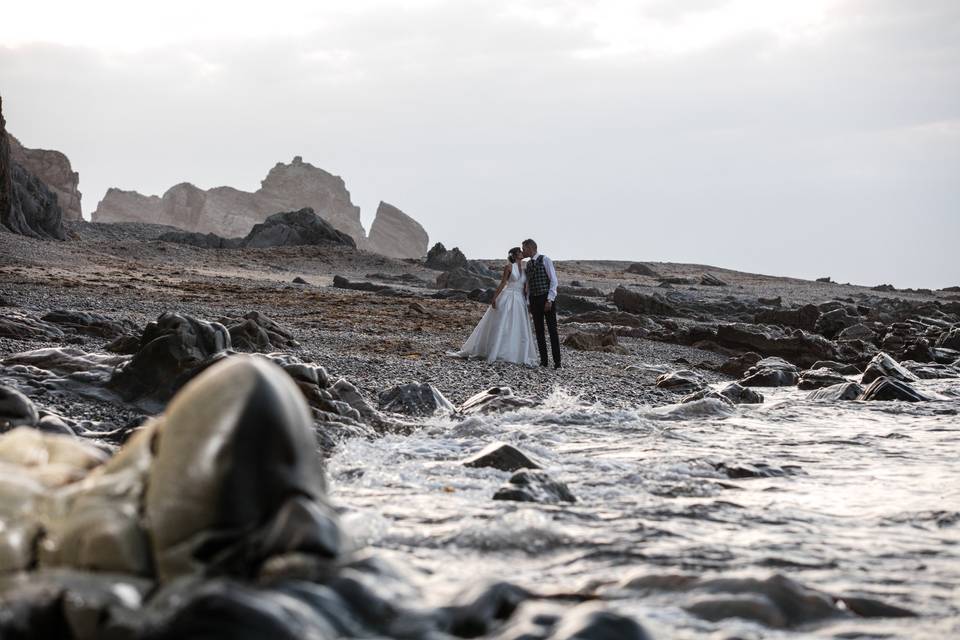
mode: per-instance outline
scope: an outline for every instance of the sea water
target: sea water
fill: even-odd
[[[539,593],[598,593],[615,610],[636,617],[656,638],[960,637],[960,380],[918,382],[918,388],[940,394],[945,399],[925,403],[812,401],[795,389],[765,390],[764,404],[730,407],[715,400],[652,409],[614,410],[585,403],[559,389],[539,408],[463,419],[429,418],[414,435],[347,441],[329,461],[333,498],[344,510],[344,523],[356,546],[367,546],[410,568],[426,594],[440,604],[464,587],[482,580],[508,580]],[[688,613],[689,600],[675,590],[621,588],[630,577],[766,578],[778,574],[830,595],[865,596],[915,611],[919,618],[836,618],[776,630],[735,616],[708,622]],[[575,504],[551,505],[494,501],[490,497],[511,475],[504,471],[463,467],[461,461],[493,441],[511,442],[535,458],[554,479],[565,482],[579,499]],[[765,467],[783,475],[730,479],[718,464]]]

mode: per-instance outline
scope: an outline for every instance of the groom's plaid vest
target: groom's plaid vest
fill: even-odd
[[[543,262],[544,256],[540,255],[537,259],[528,261],[526,268],[528,292],[531,297],[548,295],[550,285],[550,280]]]

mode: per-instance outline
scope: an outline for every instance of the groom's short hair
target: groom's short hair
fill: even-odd
[[[532,239],[528,238],[522,242],[523,247],[524,246],[530,246],[535,249],[537,248],[537,243]]]

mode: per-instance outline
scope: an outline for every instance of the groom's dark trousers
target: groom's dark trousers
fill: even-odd
[[[548,295],[530,296],[530,308],[533,318],[541,365],[545,367],[548,363],[547,348],[544,327],[545,320],[550,337],[550,341],[554,365],[558,367],[561,362],[559,337],[557,326],[556,303],[554,302],[550,311],[545,313],[544,308]]]

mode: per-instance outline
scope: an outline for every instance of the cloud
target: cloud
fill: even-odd
[[[536,235],[555,257],[684,260],[779,274],[915,286],[960,284],[960,262],[946,259],[960,230],[956,209],[960,198],[960,88],[954,79],[960,62],[960,10],[954,2],[905,3],[869,0],[819,3],[810,14],[749,13],[757,3],[730,1],[679,3],[431,2],[342,8],[288,34],[235,37],[222,33],[135,50],[39,44],[0,48],[0,83],[11,129],[29,145],[63,149],[80,172],[86,212],[110,185],[156,193],[183,179],[207,187],[225,184],[253,190],[271,165],[296,155],[343,176],[368,220],[380,199],[394,203],[423,222],[433,239],[460,245],[469,255],[498,256],[520,236]],[[674,35],[700,46],[650,46]],[[693,37],[713,23],[712,37]]]

